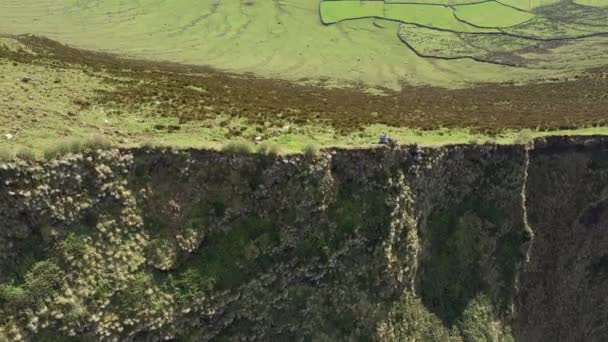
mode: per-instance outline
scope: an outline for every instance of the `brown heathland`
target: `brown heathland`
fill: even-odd
[[[608,68],[590,70],[577,78],[544,80],[523,85],[511,84],[477,84],[465,89],[450,89],[404,85],[400,92],[384,88],[382,95],[372,94],[361,88],[333,88],[219,71],[207,67],[119,58],[109,54],[75,49],[44,38],[29,36],[13,37],[37,55],[23,51],[0,50],[0,56],[17,62],[49,65],[56,68],[81,68],[93,73],[102,72],[106,75],[105,80],[112,85],[113,90],[100,91],[94,98],[84,100],[78,105],[85,106],[97,103],[123,110],[139,108],[143,104],[155,103],[157,115],[176,117],[182,122],[211,119],[220,114],[247,119],[253,123],[274,126],[289,124],[323,124],[332,126],[341,132],[350,132],[371,124],[384,124],[397,127],[406,127],[426,130],[440,128],[469,128],[477,132],[496,133],[509,129],[537,128],[544,130],[579,128],[608,124]]]

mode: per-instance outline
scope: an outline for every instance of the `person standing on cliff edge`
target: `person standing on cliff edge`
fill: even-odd
[[[379,142],[381,144],[389,144],[390,140],[390,139],[386,133],[384,132],[380,135]]]

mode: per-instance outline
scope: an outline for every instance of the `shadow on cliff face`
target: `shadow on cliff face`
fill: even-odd
[[[508,323],[517,274],[525,259],[526,246],[530,237],[524,225],[524,210],[521,193],[524,184],[525,154],[524,149],[484,146],[474,150],[448,148],[428,158],[427,165],[420,166],[428,171],[420,173],[417,182],[417,201],[420,212],[420,233],[423,244],[420,256],[416,290],[425,306],[441,320],[446,327],[458,330],[463,338],[502,339],[509,335]],[[480,312],[486,315],[487,322],[479,321]],[[495,322],[495,329],[489,329],[491,320]]]
[[[520,341],[605,341],[608,334],[608,224],[608,151],[605,144],[554,144],[539,147],[531,152],[531,164],[527,189],[529,221],[536,234],[530,252],[530,260],[521,277],[521,290],[516,302],[516,335]]]
[[[318,158],[296,157],[284,158],[249,156],[227,156],[214,153],[173,154],[137,153],[134,162],[133,192],[141,194],[144,224],[149,232],[173,246],[171,262],[154,264],[169,292],[176,293],[179,305],[198,308],[182,317],[182,321],[197,321],[193,336],[199,339],[265,335],[280,339],[307,338],[337,340],[371,338],[377,334],[388,340],[408,338],[434,339],[451,338],[508,338],[511,333],[505,320],[509,317],[517,272],[524,259],[525,245],[529,238],[524,227],[521,191],[524,179],[524,152],[522,148],[483,146],[478,150],[455,148],[427,151],[423,161],[412,163],[407,152],[382,150],[341,151]],[[401,319],[419,319],[428,323],[403,330]],[[214,307],[213,313],[203,314],[204,307]]]
[[[151,265],[166,290],[175,294],[178,307],[190,309],[177,322],[192,322],[189,338],[200,340],[219,338],[233,339],[242,336],[264,336],[278,340],[297,339],[364,340],[374,335],[377,322],[386,317],[392,305],[412,283],[417,239],[412,213],[412,201],[403,173],[394,155],[383,150],[345,152],[335,155],[286,157],[233,155],[198,152],[178,154],[137,153],[134,159],[132,191],[140,194],[145,229],[169,246],[170,252],[164,252],[152,244],[154,256],[171,255]]]
[[[504,313],[511,301],[517,264],[522,262],[524,256],[520,247],[525,241],[523,231],[508,232],[502,236],[495,236],[497,226],[503,223],[505,219],[493,204],[474,201],[466,201],[459,206],[433,214],[428,222],[430,257],[423,263],[419,288],[423,303],[449,326],[453,324],[461,317],[469,302],[482,293],[493,291],[492,287],[499,287],[494,297],[497,312]],[[500,279],[492,279],[497,275]]]

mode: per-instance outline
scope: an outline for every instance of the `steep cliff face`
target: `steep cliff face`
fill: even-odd
[[[194,150],[179,151],[146,149],[90,152],[41,163],[16,162],[0,165],[0,335],[12,340],[102,339],[109,340],[257,340],[465,340],[540,340],[566,336],[571,340],[605,338],[607,274],[605,231],[608,217],[608,139],[597,137],[536,141],[534,147],[482,145],[419,149],[407,146],[402,149],[332,150],[313,156],[234,155]]]
[[[608,337],[608,144],[606,139],[565,139],[551,141],[535,148],[530,154],[530,166],[528,170],[527,195],[528,222],[534,231],[534,239],[529,252],[529,259],[521,275],[521,288],[517,301],[517,338],[524,341],[552,340],[569,341],[605,341]]]

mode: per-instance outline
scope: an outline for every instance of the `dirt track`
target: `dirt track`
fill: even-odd
[[[510,129],[530,128],[553,129],[577,128],[598,125],[608,125],[608,67],[589,71],[577,78],[568,80],[551,80],[525,85],[503,84],[480,84],[468,89],[453,90],[440,88],[404,86],[399,93],[385,88],[386,95],[372,95],[359,89],[332,89],[291,83],[286,81],[220,72],[209,68],[168,63],[121,59],[111,55],[74,49],[46,39],[26,36],[16,38],[31,49],[48,57],[38,58],[26,53],[0,51],[0,55],[22,63],[44,63],[53,67],[81,67],[87,70],[104,71],[114,76],[106,79],[118,86],[116,91],[101,94],[90,101],[128,109],[147,103],[159,103],[158,114],[178,117],[183,121],[211,118],[221,112],[269,125],[323,123],[331,125],[342,131],[352,131],[369,124],[379,123],[396,126],[426,129],[443,127],[456,128],[469,128],[490,133]],[[117,81],[117,77],[128,80]]]

